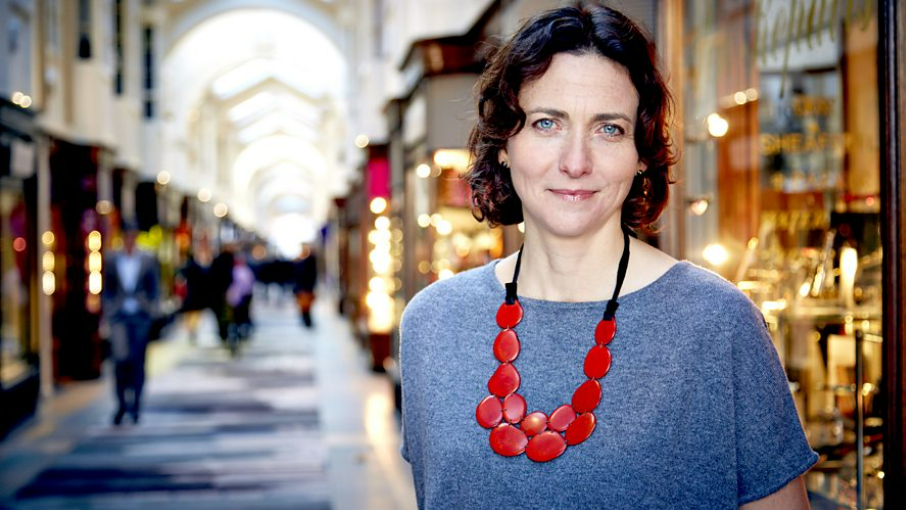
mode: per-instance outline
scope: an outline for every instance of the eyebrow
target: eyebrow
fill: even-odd
[[[612,113],[600,113],[595,115],[592,119],[593,123],[604,120],[616,120],[621,119],[626,121],[631,124],[633,121],[626,114],[614,112]],[[537,113],[542,113],[557,118],[567,119],[569,117],[567,113],[561,110],[550,108],[545,108],[536,108],[526,111],[526,115],[529,115]]]

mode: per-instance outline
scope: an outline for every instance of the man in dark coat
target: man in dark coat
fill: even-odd
[[[113,422],[118,426],[127,412],[135,423],[139,421],[140,400],[145,378],[145,361],[147,342],[153,319],[158,314],[159,284],[158,260],[136,248],[137,225],[125,224],[123,228],[123,250],[112,254],[106,262],[104,270],[104,283],[102,295],[102,310],[110,332],[111,355],[115,364],[116,391],[118,406]]]

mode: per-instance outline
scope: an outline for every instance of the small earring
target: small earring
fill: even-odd
[[[499,162],[501,166],[508,169],[509,167],[509,166],[505,160],[500,160]]]
[[[644,174],[644,170],[640,169],[637,171],[637,175],[640,176]]]

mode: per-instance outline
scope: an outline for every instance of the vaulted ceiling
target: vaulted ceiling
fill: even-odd
[[[211,188],[215,201],[228,204],[231,218],[265,236],[290,254],[301,242],[313,238],[327,217],[331,198],[344,193],[353,170],[349,161],[347,44],[341,23],[342,5],[320,0],[299,1],[287,0],[190,0],[168,4],[160,14],[167,17],[161,66],[162,160],[176,184],[188,189]]]

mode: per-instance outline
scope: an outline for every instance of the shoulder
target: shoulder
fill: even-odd
[[[457,317],[461,320],[468,320],[468,310],[479,300],[479,296],[488,295],[492,290],[488,282],[493,275],[494,262],[459,273],[448,279],[436,281],[420,291],[407,303],[401,320],[403,330],[426,325],[430,322],[436,322],[451,317]]]
[[[670,279],[670,285],[665,288],[662,296],[668,296],[674,306],[679,307],[687,317],[712,318],[719,317],[722,323],[734,324],[739,322],[748,323],[752,322],[763,323],[763,317],[760,311],[750,299],[731,282],[714,272],[687,261],[683,261],[677,264],[667,275]]]

